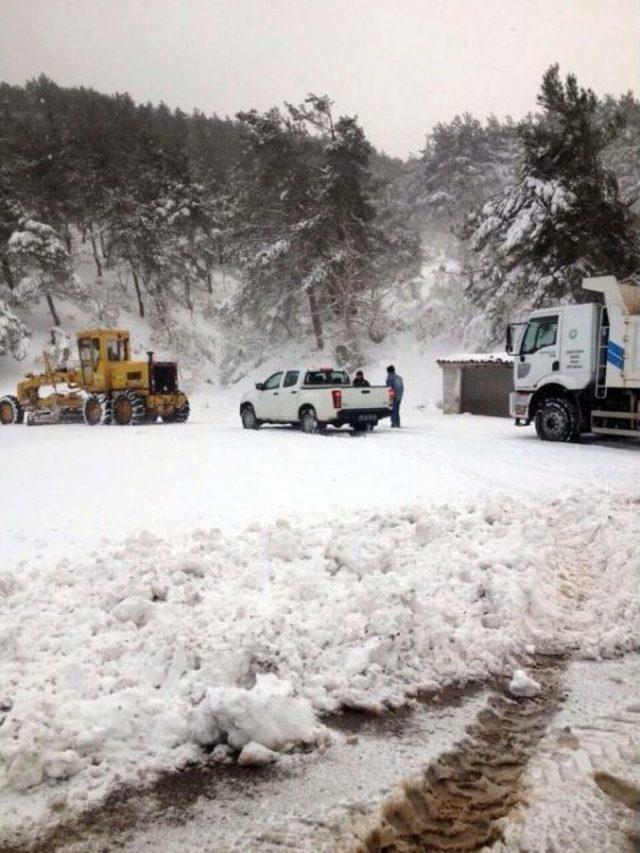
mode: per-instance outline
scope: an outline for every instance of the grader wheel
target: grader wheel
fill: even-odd
[[[0,425],[22,424],[24,420],[24,410],[14,395],[8,395],[0,398]]]
[[[83,407],[83,417],[86,424],[91,426],[101,424],[107,424],[111,423],[112,416],[111,409],[111,402],[106,394],[100,395],[92,395],[85,400]]]
[[[119,425],[138,425],[144,423],[146,418],[146,409],[144,399],[140,396],[128,390],[117,393],[113,400],[113,422]]]
[[[188,400],[185,396],[184,403],[180,406],[176,407],[171,415],[163,415],[161,420],[165,423],[183,423],[187,421],[190,413],[190,405]]]

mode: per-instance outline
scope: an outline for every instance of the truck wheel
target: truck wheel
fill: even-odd
[[[22,424],[24,420],[24,410],[14,395],[8,395],[0,398],[0,425]]]
[[[109,424],[111,421],[111,402],[106,394],[100,395],[91,395],[84,401],[82,413],[85,424],[92,426],[99,424]]]
[[[250,429],[254,430],[259,428],[260,424],[256,416],[254,408],[250,405],[247,405],[242,411],[241,416],[242,424],[244,429]]]
[[[300,428],[303,433],[312,434],[318,432],[318,423],[316,413],[314,409],[307,409],[302,415],[300,422]]]
[[[140,396],[128,390],[117,393],[113,400],[113,419],[116,424],[121,425],[138,425],[144,423],[146,415],[146,409],[144,399]]]
[[[551,397],[544,401],[536,413],[535,424],[537,434],[542,440],[560,442],[570,442],[578,439],[580,432],[580,416],[574,403],[569,399]]]

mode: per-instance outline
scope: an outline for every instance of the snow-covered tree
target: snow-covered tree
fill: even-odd
[[[438,122],[427,138],[425,148],[418,160],[410,162],[404,182],[406,187],[404,193],[413,210],[417,220],[428,227],[443,231],[452,229],[461,224],[470,212],[514,180],[522,152],[522,148],[515,123],[510,120],[503,123],[491,116],[484,125],[468,112],[448,122]]]
[[[286,114],[274,109],[261,115],[255,111],[238,116],[245,127],[245,142],[231,194],[236,254],[242,272],[244,305],[260,310],[263,320],[268,317],[290,331],[298,305],[306,301],[318,349],[324,348],[324,322],[328,319],[338,323],[346,342],[362,331],[373,332],[381,304],[380,291],[385,286],[391,286],[414,270],[421,254],[416,237],[389,214],[384,222],[379,217],[381,209],[380,184],[372,174],[369,163],[372,150],[357,120],[346,115],[334,121],[328,97],[311,95],[299,106],[288,105]]]
[[[16,283],[13,295],[17,301],[25,303],[39,300],[42,296],[46,300],[55,324],[60,326],[60,320],[54,302],[54,297],[66,298],[80,300],[86,296],[86,290],[83,284],[73,273],[70,255],[65,245],[51,226],[32,218],[25,218],[20,220],[17,230],[13,232],[8,242],[8,254]]]
[[[468,293],[483,309],[494,324],[501,322],[506,312],[520,304],[535,307],[551,302],[585,299],[581,286],[583,276],[607,272],[625,278],[638,267],[640,256],[633,216],[619,197],[615,176],[604,168],[601,154],[620,130],[620,117],[603,118],[594,92],[580,88],[573,74],[561,81],[558,66],[552,66],[544,75],[539,102],[544,109],[544,114],[521,124],[520,132],[524,147],[524,161],[522,179],[487,202],[470,220],[470,241],[477,258],[469,278]]]
[[[29,346],[30,333],[25,325],[10,311],[5,302],[0,299],[0,357],[8,353],[18,360],[22,359],[26,356]]]

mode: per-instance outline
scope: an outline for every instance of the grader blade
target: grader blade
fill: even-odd
[[[83,422],[82,412],[80,411],[61,408],[40,408],[33,411],[27,412],[25,420],[28,426],[63,424],[79,423]]]

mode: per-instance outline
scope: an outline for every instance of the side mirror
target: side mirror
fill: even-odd
[[[255,388],[260,391],[264,391],[265,389],[265,384],[263,383],[256,383]]]
[[[506,329],[506,342],[505,349],[508,354],[513,354],[513,329],[512,325],[508,325]]]

